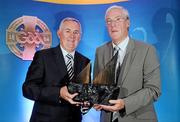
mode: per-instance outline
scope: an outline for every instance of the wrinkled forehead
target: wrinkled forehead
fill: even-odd
[[[63,25],[67,25],[65,26],[70,25],[79,26],[79,23],[77,21],[73,20],[66,20],[61,24]]]
[[[79,23],[75,21],[71,20],[67,20],[62,23],[62,27],[60,28],[64,29],[69,28],[67,29],[78,30],[80,31],[81,29]]]
[[[59,30],[62,30],[62,28],[68,28],[66,27],[70,28],[70,26],[73,26],[74,27],[75,25],[76,29],[77,27],[81,34],[82,32],[82,30],[81,25],[79,21],[79,20],[76,19],[71,17],[66,17],[68,18],[64,18],[61,22],[59,26]]]
[[[106,19],[110,18],[114,18],[118,16],[122,16],[122,17],[126,16],[122,9],[117,8],[113,8],[107,12],[106,15]]]

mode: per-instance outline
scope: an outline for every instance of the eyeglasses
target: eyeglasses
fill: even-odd
[[[111,25],[113,22],[118,23],[122,22],[128,19],[127,17],[118,17],[113,20],[111,19],[107,19],[106,21],[107,25]]]

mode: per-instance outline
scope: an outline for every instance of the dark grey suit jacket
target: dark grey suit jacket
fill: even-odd
[[[62,100],[60,104],[59,101],[59,92],[61,87],[65,85],[68,80],[66,67],[63,55],[59,45],[57,47],[39,51],[35,54],[34,58],[28,70],[27,74],[26,79],[23,85],[23,93],[24,97],[25,97],[34,101],[35,101],[31,117],[30,122],[73,122],[71,121],[81,122],[81,115],[80,108],[72,105],[64,100],[65,101]],[[74,62],[74,70],[75,76],[82,71],[82,70],[90,61],[90,60],[79,53],[75,51]]]
[[[120,122],[156,122],[157,120],[156,114],[154,109],[153,102],[157,100],[161,93],[160,74],[160,65],[158,59],[156,55],[156,52],[154,47],[150,45],[130,39],[127,47],[126,54],[124,58],[123,63],[121,67],[121,71],[119,75],[118,84],[121,88],[120,92],[119,97],[123,99],[125,103],[125,111],[119,111],[119,118]],[[113,49],[112,44],[112,42],[108,42],[102,46],[98,48],[97,47],[96,53],[94,69],[94,76],[98,74],[104,67],[107,62],[112,58]],[[111,116],[111,112],[107,112],[103,111],[101,113],[101,122],[110,122]]]

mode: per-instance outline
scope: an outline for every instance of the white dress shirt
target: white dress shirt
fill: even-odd
[[[62,52],[65,62],[66,65],[68,61],[67,55],[66,57],[67,54],[71,54],[73,58],[72,63],[73,67],[74,65],[74,59],[75,51],[68,53],[70,52],[67,52],[60,44],[60,47],[62,51]]]
[[[119,48],[118,59],[118,63],[119,61],[121,65],[122,64],[124,59],[124,57],[126,53],[127,46],[129,41],[129,36],[127,36],[122,42],[117,45],[115,45],[116,44],[112,43],[114,49],[116,46],[120,47]]]

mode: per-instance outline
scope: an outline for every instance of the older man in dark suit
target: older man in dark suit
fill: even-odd
[[[77,47],[81,37],[81,26],[78,20],[74,18],[65,18],[61,23],[58,31],[57,32],[58,36],[60,39],[60,43],[57,47],[44,50],[36,52],[33,60],[28,70],[27,74],[26,79],[23,85],[23,95],[27,98],[35,101],[31,117],[30,122],[81,122],[82,116],[81,118],[81,113],[79,105],[80,103],[73,100],[73,99],[78,93],[70,94],[68,91],[66,84],[71,80],[75,78],[90,61],[89,59],[79,53],[79,52],[75,51],[76,47]]]

